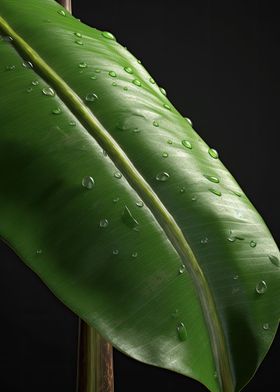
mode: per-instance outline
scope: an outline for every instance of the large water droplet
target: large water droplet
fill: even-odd
[[[161,172],[156,175],[156,180],[161,182],[165,182],[168,181],[169,177],[170,179],[170,175],[166,172]]]
[[[215,149],[211,148],[209,148],[208,152],[211,157],[215,159],[218,159],[219,157],[218,153]]]
[[[81,46],[82,44],[83,46],[83,41],[78,39],[76,40],[75,41],[76,44]]]
[[[87,100],[85,101],[92,102],[93,102],[97,100],[98,98],[97,94],[90,92],[92,93],[88,93],[85,98]]]
[[[109,76],[114,77],[118,76],[117,75],[114,71],[110,71],[108,72]]]
[[[58,107],[57,107],[53,109],[52,112],[53,114],[58,115],[62,113],[62,110]]]
[[[133,72],[132,68],[128,66],[127,66],[125,67],[124,68],[125,72],[129,73],[130,74],[134,73]]]
[[[190,149],[192,149],[192,144],[187,140],[182,140],[182,145],[187,148]]]
[[[57,11],[58,14],[62,16],[66,16],[66,14],[64,10],[62,9],[61,9]]]
[[[95,184],[95,183],[94,179],[90,176],[85,176],[82,180],[82,186],[89,190],[93,188]]]
[[[209,191],[217,196],[221,196],[223,194],[218,190],[213,188],[209,188]]]
[[[276,267],[280,267],[280,262],[279,258],[273,255],[269,255],[269,259],[273,265],[274,264]]]
[[[114,177],[118,179],[121,179],[122,178],[122,174],[118,171],[117,170],[114,174]]]
[[[153,122],[153,126],[158,127],[159,127],[159,123],[155,120]]]
[[[167,152],[163,152],[162,155],[163,158],[167,158],[169,156]]]
[[[143,201],[139,200],[141,201],[137,201],[136,203],[137,207],[142,208],[144,205]]]
[[[141,82],[137,79],[134,79],[132,82],[133,84],[140,87],[141,86]]]
[[[155,80],[151,77],[149,79],[150,83],[155,84]]]
[[[257,290],[255,291],[259,294],[264,294],[267,290],[267,285],[265,281],[263,280],[259,282],[258,282],[255,289]]]
[[[45,87],[42,89],[42,93],[46,96],[54,97],[55,95],[55,91],[50,87]]]
[[[186,268],[184,264],[182,264],[179,269],[179,274],[183,274],[185,272]]]
[[[178,336],[181,341],[185,341],[187,338],[187,331],[185,326],[183,322],[180,322],[177,326],[177,332]]]
[[[186,117],[185,118],[190,125],[193,126],[193,124],[190,118]]]
[[[250,247],[254,248],[254,246],[255,248],[257,244],[256,241],[252,240],[251,242],[250,240]]]
[[[204,175],[205,178],[210,181],[214,183],[219,183],[219,179],[217,177],[208,175]]]
[[[103,33],[102,31],[102,36],[108,39],[113,40],[115,41],[116,39],[115,37],[112,33],[105,31]]]
[[[99,225],[101,228],[105,228],[109,225],[109,221],[106,219],[101,219],[99,223]]]
[[[167,95],[167,94],[166,90],[162,87],[159,88],[159,89],[161,93],[165,96]]]
[[[123,211],[122,218],[122,219],[125,224],[130,228],[134,229],[135,228],[139,225],[138,221],[134,218],[131,212],[127,206],[126,205]]]
[[[77,38],[82,38],[82,34],[78,32],[74,32],[75,36],[79,37]]]
[[[37,249],[36,252],[37,256],[38,255],[42,254],[42,249]]]

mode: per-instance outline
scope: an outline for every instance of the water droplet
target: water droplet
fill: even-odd
[[[193,126],[193,124],[190,118],[186,117],[185,118],[190,125]]]
[[[237,274],[236,273],[233,277],[234,280],[238,280],[239,279],[239,275]]]
[[[265,330],[269,330],[270,326],[269,327],[269,323],[264,323],[263,326],[264,331]]]
[[[163,107],[169,110],[171,110],[171,109],[170,105],[166,104],[164,104]]]
[[[160,182],[164,182],[169,181],[167,180],[171,177],[170,176],[167,172],[161,172],[156,175],[156,180]]]
[[[218,152],[214,149],[213,148],[209,148],[208,151],[209,154],[212,158],[217,159],[219,158]]]
[[[219,183],[219,179],[217,177],[208,175],[204,175],[205,178],[210,181],[214,183]]]
[[[32,87],[28,87],[26,91],[29,93],[33,91],[33,88]]]
[[[217,196],[221,196],[223,194],[218,190],[213,188],[209,188],[209,191]]]
[[[106,219],[101,219],[99,223],[99,225],[101,228],[105,228],[109,225],[109,221]]]
[[[52,111],[53,114],[58,115],[62,113],[61,109],[58,107],[56,109],[55,107]]]
[[[90,77],[91,80],[96,80],[97,78],[97,76],[95,75],[91,76]]]
[[[116,39],[115,37],[112,33],[105,31],[103,33],[102,31],[102,36],[108,39],[113,40],[115,41]]]
[[[159,89],[161,93],[165,96],[167,95],[167,94],[166,90],[162,87],[159,88]]]
[[[180,188],[180,193],[185,193],[185,189],[186,191],[185,187],[181,187],[183,188]]]
[[[22,64],[23,67],[28,69],[33,68],[33,64],[29,61],[23,61]]]
[[[71,126],[76,126],[76,122],[74,121],[70,121],[69,124]]]
[[[66,16],[66,14],[64,10],[61,9],[56,12],[62,16]]]
[[[38,80],[34,80],[30,83],[34,86],[35,86],[39,85],[39,81]]]
[[[250,247],[254,248],[254,246],[255,248],[257,244],[256,241],[252,240],[251,242],[250,240]]]
[[[129,88],[125,86],[123,89],[123,90],[127,91],[128,89]]]
[[[177,332],[178,336],[181,341],[185,341],[187,338],[187,331],[185,326],[183,322],[180,322],[177,326]]]
[[[206,237],[202,239],[201,239],[200,243],[201,241],[201,244],[207,244],[208,242],[208,238]]]
[[[137,79],[134,79],[132,82],[133,84],[140,87],[141,86],[141,82]]]
[[[141,201],[136,202],[136,205],[140,208],[142,208],[144,205],[143,201],[139,200]]]
[[[182,264],[179,269],[179,274],[183,274],[185,272],[186,268],[184,264]]]
[[[141,64],[141,60],[137,59],[137,63]]]
[[[170,140],[167,140],[168,145],[169,144],[173,144],[172,140],[168,139]]]
[[[116,203],[120,200],[119,197],[117,197],[113,199],[113,202]]]
[[[153,126],[158,127],[159,127],[159,123],[158,122],[154,120],[153,122]]]
[[[118,255],[119,254],[119,250],[118,249],[114,249],[112,253],[115,255]]]
[[[155,84],[155,80],[151,77],[149,79],[150,83]]]
[[[169,156],[167,152],[163,152],[162,155],[163,158],[167,158]]]
[[[138,221],[134,218],[131,212],[127,206],[126,205],[123,211],[122,218],[122,219],[125,224],[129,227],[134,229],[136,227],[139,225]]]
[[[137,258],[138,254],[137,252],[133,252],[131,256],[134,258]]]
[[[77,40],[79,39],[75,40],[75,43],[78,45],[83,45],[83,41],[81,40]]]
[[[134,73],[133,72],[132,68],[128,66],[126,67],[124,67],[125,72],[126,72],[130,74]]]
[[[133,128],[133,133],[139,133],[142,131],[140,129],[136,128],[134,130]]]
[[[55,94],[54,90],[50,87],[45,87],[42,89],[42,93],[46,96],[54,97],[55,95]]]
[[[4,42],[12,42],[13,40],[14,39],[10,36],[3,36],[2,39]]]
[[[117,86],[117,84],[118,83],[114,82],[113,81],[112,86],[116,87],[114,86]]]
[[[258,282],[255,289],[257,290],[255,291],[259,294],[264,294],[267,290],[267,285],[265,281],[263,280],[259,282]]]
[[[85,62],[80,62],[78,65],[79,68],[84,68],[82,69],[87,68],[87,63]]]
[[[279,258],[275,257],[277,256],[271,255],[270,254],[269,259],[273,265],[274,264],[276,267],[280,267],[280,262]]]
[[[82,180],[82,186],[89,190],[90,190],[94,187],[95,183],[94,179],[90,176],[85,176]]]
[[[98,98],[98,96],[94,93],[88,93],[85,98],[87,102],[88,101],[89,102],[93,102],[97,100]]]
[[[192,144],[187,140],[182,140],[182,145],[187,148],[190,149],[192,149]]]
[[[228,241],[233,242],[235,242],[236,238],[233,234],[232,231],[232,230],[230,230],[229,234],[228,238],[227,236]]]
[[[117,170],[114,174],[114,177],[118,179],[121,179],[122,178],[122,174],[118,171]]]
[[[74,33],[78,38],[82,38],[82,34],[78,32],[74,32]]]
[[[42,255],[42,249],[37,249],[36,252],[36,254],[40,255],[41,253]]]
[[[233,191],[234,194],[239,197],[242,197],[242,194],[241,193],[237,191]]]
[[[97,68],[97,70],[96,68],[94,72],[96,73],[100,73],[101,71],[101,70]]]
[[[114,71],[110,71],[108,72],[109,76],[114,77],[118,76],[117,75]]]
[[[7,71],[12,71],[16,69],[16,66],[14,65],[7,65],[6,68]]]

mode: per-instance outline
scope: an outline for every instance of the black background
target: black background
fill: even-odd
[[[171,100],[182,114],[191,118],[197,131],[208,143],[219,151],[222,160],[235,177],[267,223],[276,241],[280,244],[279,209],[279,149],[278,145],[279,85],[279,34],[278,13],[269,2],[250,1],[183,1],[175,0],[163,2],[142,0],[138,2],[118,0],[95,1],[89,0],[73,0],[73,14],[84,22],[99,29],[113,32],[119,41],[138,57],[160,85],[165,87]],[[1,309],[0,390],[4,392],[74,392],[77,325],[77,318],[58,301],[38,279],[4,244],[0,244],[0,303]],[[159,391],[163,392],[192,391],[207,391],[203,386],[180,375],[139,363],[115,351],[115,392]],[[279,385],[277,368],[280,350],[279,333],[266,359],[244,392],[275,391]]]

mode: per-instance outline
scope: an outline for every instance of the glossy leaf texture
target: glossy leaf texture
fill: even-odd
[[[267,227],[239,186],[221,162],[217,153],[200,138],[189,123],[170,103],[163,88],[159,87],[137,59],[118,43],[111,33],[98,31],[78,21],[53,0],[0,0],[0,114],[1,118],[0,147],[1,186],[0,199],[0,235],[26,263],[70,309],[95,328],[119,350],[143,362],[173,370],[198,380],[213,392],[237,392],[249,381],[264,357],[275,335],[279,319],[279,251]]]

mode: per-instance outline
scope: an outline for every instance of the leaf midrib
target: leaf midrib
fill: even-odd
[[[72,89],[41,57],[10,25],[5,19],[0,16],[0,28],[9,36],[13,38],[12,43],[19,53],[24,53],[25,59],[31,61],[37,72],[48,82],[54,87],[58,95],[70,110],[85,127],[90,134],[108,154],[110,158],[119,169],[130,184],[149,208],[182,260],[190,274],[197,290],[208,329],[214,357],[218,372],[222,392],[234,392],[234,385],[224,335],[216,309],[214,299],[203,272],[190,246],[174,218],[165,207],[157,195],[139,172],[119,145],[77,94]]]

